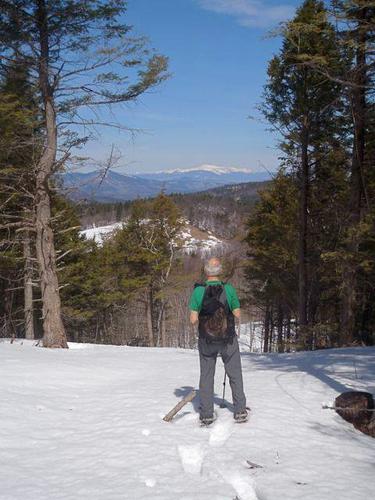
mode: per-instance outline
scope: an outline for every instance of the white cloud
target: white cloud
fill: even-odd
[[[214,12],[233,16],[240,25],[252,27],[262,27],[273,26],[278,23],[288,19],[295,13],[295,7],[291,5],[285,4],[272,5],[266,2],[255,0],[197,0],[199,5],[203,8]]]

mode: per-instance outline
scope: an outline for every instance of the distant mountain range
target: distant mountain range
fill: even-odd
[[[90,201],[108,202],[134,200],[134,199],[155,196],[162,188],[162,184],[155,181],[135,176],[130,176],[111,171],[108,172],[103,179],[101,172],[97,171],[86,173],[66,173],[62,175],[63,187],[69,197],[75,200],[79,200],[86,199]]]
[[[87,199],[91,201],[109,202],[133,200],[139,198],[152,197],[163,191],[168,194],[175,193],[192,193],[227,185],[270,180],[270,175],[266,172],[254,172],[248,169],[210,165],[201,165],[201,166],[188,169],[180,169],[150,173],[138,173],[134,175],[121,174],[113,171],[108,171],[104,179],[98,170],[87,173],[66,173],[62,175],[63,187],[72,199]]]

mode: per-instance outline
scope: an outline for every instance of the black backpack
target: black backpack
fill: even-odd
[[[200,338],[204,338],[208,343],[217,342],[230,342],[235,334],[235,323],[234,316],[230,310],[225,291],[224,283],[221,284],[207,285],[196,284],[195,286],[205,286],[205,291],[202,302],[202,306],[199,315],[199,322],[198,329]]]

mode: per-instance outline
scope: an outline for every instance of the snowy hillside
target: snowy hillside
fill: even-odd
[[[119,222],[104,226],[94,226],[90,228],[80,231],[80,234],[89,240],[94,240],[99,246],[102,245],[104,240],[112,234],[118,229],[119,229],[123,226],[123,222]]]
[[[180,234],[179,239],[183,241],[182,249],[185,253],[190,255],[194,253],[198,253],[202,255],[208,255],[213,249],[220,253],[225,247],[225,243],[221,240],[213,235],[210,231],[204,232],[194,227],[186,220],[186,224]],[[104,240],[111,237],[111,236],[116,230],[121,228],[124,222],[120,222],[109,225],[96,227],[96,226],[80,231],[81,236],[82,234],[85,238],[94,240],[98,245],[102,245]]]
[[[69,350],[46,350],[18,340],[18,343],[0,342],[1,387],[2,399],[0,409],[0,500],[7,500],[258,500],[368,500],[373,497],[375,482],[374,468],[375,454],[374,440],[356,430],[332,411],[320,408],[323,402],[332,401],[337,394],[347,389],[366,389],[373,393],[375,375],[374,348],[345,349],[281,355],[242,354],[245,388],[252,411],[248,424],[234,424],[230,409],[217,408],[218,419],[210,429],[198,427],[198,400],[186,406],[171,424],[161,419],[198,381],[198,354],[194,351],[175,349],[157,349],[71,344]],[[216,403],[220,402],[223,374],[222,363],[218,360],[216,383]]]
[[[209,231],[202,231],[194,227],[189,224],[188,223],[181,232],[180,236],[183,241],[183,246],[182,248],[185,253],[190,255],[194,253],[198,253],[202,255],[207,255],[214,251],[218,253],[225,249],[225,242],[222,240],[216,237]]]

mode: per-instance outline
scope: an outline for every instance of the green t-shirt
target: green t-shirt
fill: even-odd
[[[204,295],[205,291],[205,286],[197,286],[194,290],[191,296],[189,304],[189,310],[199,312],[201,308]],[[235,288],[230,284],[226,283],[224,286],[229,307],[232,310],[240,308],[240,304]],[[222,284],[222,281],[206,281],[206,285],[213,285]]]

